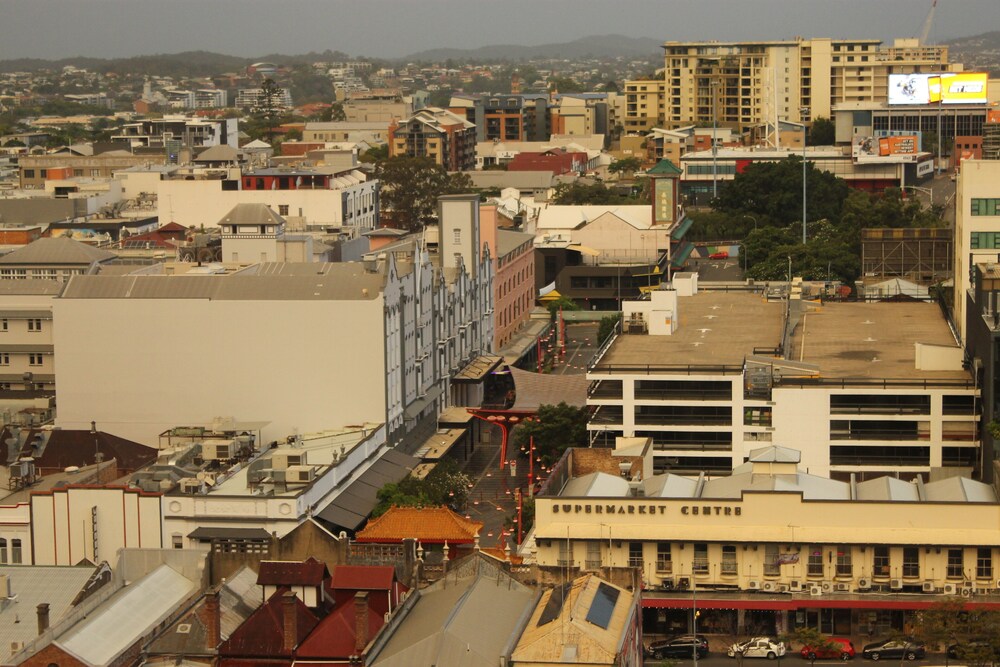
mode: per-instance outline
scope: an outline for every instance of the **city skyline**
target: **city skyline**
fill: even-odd
[[[360,4],[337,0],[294,0],[279,5],[261,0],[224,0],[156,2],[149,0],[50,0],[43,2],[13,1],[5,6],[5,19],[0,30],[0,59],[29,58],[57,59],[78,56],[109,58],[200,50],[250,57],[273,53],[296,54],[334,49],[355,56],[398,58],[432,48],[469,48],[497,44],[530,45],[565,42],[591,35],[612,33],[663,40],[763,40],[802,37],[877,38],[889,43],[895,38],[919,36],[931,6],[930,0],[834,0],[748,0],[738,3],[725,0],[627,0],[616,7],[628,10],[609,12],[607,4],[589,0],[510,0],[501,12],[481,1],[439,0],[379,0]],[[992,0],[942,0],[936,11],[929,41],[935,42],[982,33],[983,26],[1000,25],[1000,4]],[[392,21],[392,15],[408,15],[406,20]]]

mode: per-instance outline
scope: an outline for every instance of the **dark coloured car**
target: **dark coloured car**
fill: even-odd
[[[855,648],[850,640],[843,638],[832,637],[827,640],[830,646],[824,647],[814,648],[808,645],[803,646],[800,652],[801,657],[808,660],[823,659],[832,659],[849,660],[853,658],[856,652]]]
[[[948,646],[947,651],[948,658],[958,660],[963,660],[977,662],[982,660],[989,661],[991,657],[993,661],[1000,661],[1000,644],[991,644],[991,642],[984,640],[973,640],[962,644],[955,644]]]
[[[926,654],[925,647],[921,644],[905,640],[889,639],[863,646],[862,658],[877,661],[881,659],[903,659],[911,661],[924,658]]]
[[[703,635],[682,635],[665,640],[652,642],[646,650],[647,655],[655,659],[672,658],[691,659],[696,649],[699,660],[708,655],[708,639]]]

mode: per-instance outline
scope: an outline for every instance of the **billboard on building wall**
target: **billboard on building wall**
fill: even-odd
[[[1000,123],[1000,109],[991,109],[987,111],[987,123]]]
[[[962,72],[958,73],[934,73],[890,74],[889,79],[888,105],[962,104],[987,104],[988,74],[979,72]]]
[[[913,135],[895,135],[880,137],[875,137],[864,135],[855,136],[852,146],[852,157],[856,163],[877,162],[914,162],[919,150],[919,137],[914,133]]]

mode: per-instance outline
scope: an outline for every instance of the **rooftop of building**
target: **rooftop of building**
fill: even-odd
[[[693,365],[714,366],[727,365],[742,366],[745,357],[754,354],[754,348],[775,348],[781,344],[785,303],[765,300],[762,295],[744,292],[701,292],[693,296],[680,298],[678,308],[679,326],[672,336],[620,335],[592,371],[599,372],[616,367],[641,368],[648,366],[684,366]]]
[[[934,370],[930,364],[920,367],[918,344],[951,353],[957,349],[957,343],[937,304],[925,302],[819,302],[801,301],[792,310],[802,309],[795,319],[784,361],[815,366],[817,375],[822,378],[969,380],[969,373],[953,363],[947,370]],[[781,347],[784,329],[785,302],[765,299],[760,293],[701,291],[692,296],[678,298],[678,327],[671,336],[620,335],[590,371],[597,373],[630,369],[661,368],[666,371],[693,366],[725,366],[742,367],[746,358]]]

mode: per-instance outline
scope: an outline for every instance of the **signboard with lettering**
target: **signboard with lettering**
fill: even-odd
[[[988,74],[983,72],[966,72],[952,73],[935,73],[889,74],[888,105],[966,104],[988,104]]]
[[[568,503],[552,502],[552,514],[589,514],[612,515],[667,515],[669,506],[663,504],[631,503]],[[742,516],[742,507],[738,505],[716,505],[706,504],[692,505],[681,505],[675,509],[682,515],[689,516]]]
[[[670,224],[674,222],[676,217],[675,208],[675,201],[674,190],[677,179],[671,178],[654,178],[654,224]]]

